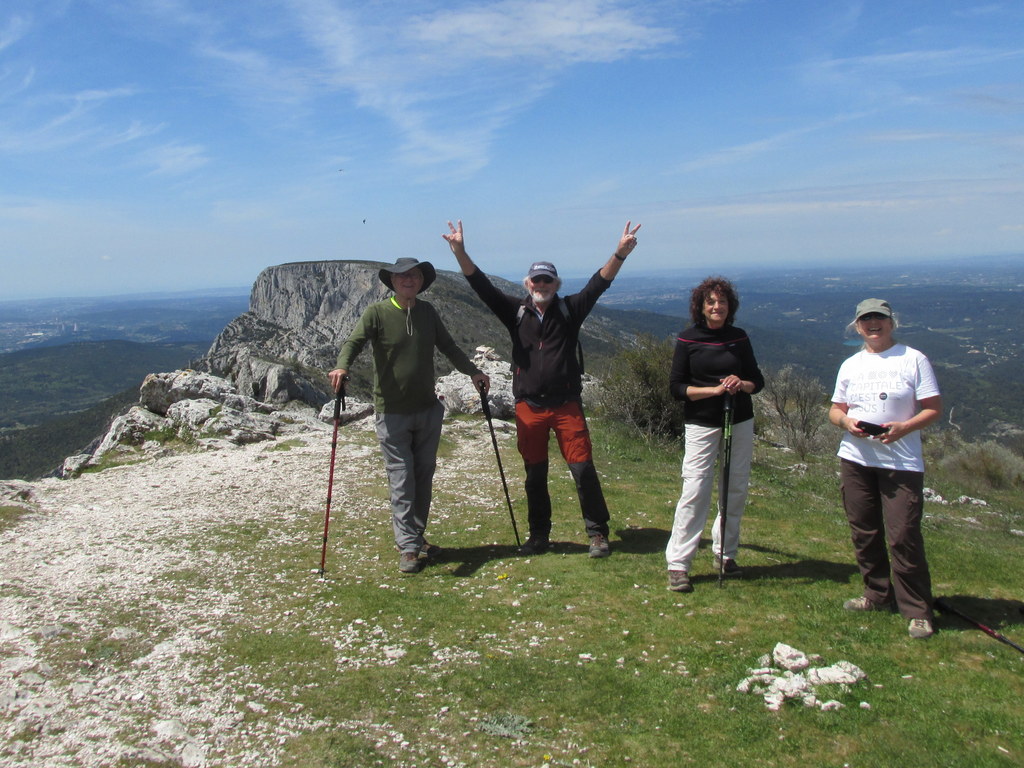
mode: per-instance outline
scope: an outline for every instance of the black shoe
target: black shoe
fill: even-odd
[[[714,562],[716,573],[721,569],[726,577],[738,577],[742,575],[742,570],[733,558],[726,558],[723,569],[721,565],[721,557],[718,555],[714,555]]]
[[[525,556],[542,554],[548,550],[550,543],[548,537],[535,536],[531,535],[528,539],[526,543],[519,548],[518,553]]]
[[[439,557],[443,551],[441,547],[430,543],[425,540],[424,541],[419,553],[419,558],[426,560],[431,561]]]

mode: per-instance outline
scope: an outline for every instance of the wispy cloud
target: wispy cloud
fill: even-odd
[[[205,165],[209,160],[203,147],[196,145],[188,145],[177,143],[172,143],[150,149],[143,153],[142,158],[143,162],[153,167],[152,174],[157,175],[182,175],[193,171]]]
[[[0,29],[0,51],[3,51],[21,39],[30,27],[29,20],[24,16],[18,15],[14,15],[6,21]]]
[[[309,40],[329,68],[329,81],[354,94],[358,105],[384,116],[402,136],[398,156],[408,166],[466,176],[486,164],[493,136],[551,87],[558,71],[580,63],[613,61],[629,56],[653,52],[675,40],[675,32],[643,22],[643,4],[605,0],[513,0],[453,9],[442,8],[422,9],[422,5],[412,4],[408,15],[374,20],[355,18],[350,10],[326,0],[296,0],[293,6]]]
[[[954,71],[961,71],[1024,59],[1024,48],[1003,49],[972,47],[953,47],[942,49],[909,50],[863,56],[826,59],[815,62],[815,66],[824,72],[828,72],[841,76],[871,77],[883,74],[895,77],[911,77],[936,78]]]
[[[648,51],[676,40],[675,32],[647,25],[638,19],[640,6],[596,0],[506,0],[492,5],[439,11],[412,19],[408,28],[408,36],[431,48],[438,46],[458,57],[473,60],[531,60],[547,67],[557,67],[582,62],[609,62],[635,53]]]
[[[785,131],[758,140],[724,148],[681,164],[677,170],[685,173],[713,167],[731,165],[749,161],[757,157],[789,146],[803,137],[864,117],[864,112],[837,116],[833,118]]]

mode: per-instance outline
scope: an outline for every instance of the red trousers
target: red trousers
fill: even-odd
[[[568,464],[592,461],[592,447],[589,432],[581,406],[576,402],[568,402],[556,408],[538,408],[521,401],[516,404],[518,448],[526,465],[538,464],[548,461],[549,432],[554,431],[562,455]]]

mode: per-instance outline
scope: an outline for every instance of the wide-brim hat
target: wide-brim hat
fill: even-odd
[[[379,276],[381,282],[393,291],[392,276],[405,273],[414,268],[419,268],[423,276],[423,283],[419,292],[425,291],[436,279],[436,270],[430,262],[421,262],[414,258],[407,257],[398,259],[395,264],[380,269]]]
[[[887,301],[875,298],[870,298],[862,301],[857,305],[855,313],[855,321],[867,314],[876,313],[880,314],[886,317],[892,317],[893,313],[891,306]]]

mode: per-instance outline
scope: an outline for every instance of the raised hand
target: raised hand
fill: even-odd
[[[635,235],[642,225],[638,224],[631,229],[631,221],[627,221],[615,252],[617,256],[623,259],[629,255],[636,246],[638,241]]]

